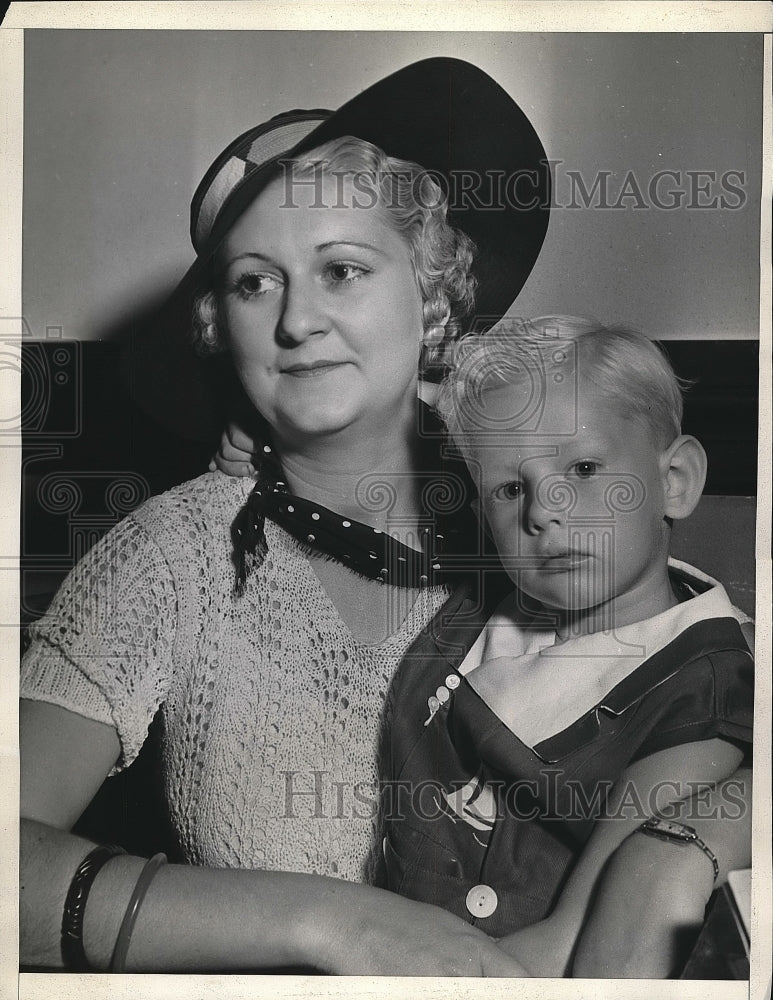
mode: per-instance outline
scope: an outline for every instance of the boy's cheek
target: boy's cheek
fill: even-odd
[[[512,516],[505,516],[501,511],[492,516],[485,516],[484,527],[493,541],[498,552],[501,556],[522,554],[523,542],[519,518]]]

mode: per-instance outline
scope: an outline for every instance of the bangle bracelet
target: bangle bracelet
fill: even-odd
[[[110,965],[110,973],[122,973],[125,968],[126,959],[137,917],[150,885],[157,872],[167,861],[167,856],[163,853],[157,853],[146,862],[132,893],[118,933]]]
[[[715,884],[719,874],[719,863],[713,852],[709,847],[698,835],[694,828],[684,824],[669,820],[665,820],[658,817],[652,817],[639,827],[637,831],[653,837],[673,843],[689,845],[693,844],[701,850],[710,861],[713,867]]]
[[[94,848],[81,862],[72,880],[65,900],[61,930],[61,952],[66,967],[75,972],[85,972],[91,969],[85,955],[83,944],[83,924],[86,902],[94,880],[104,864],[114,857],[126,853],[121,847],[114,845],[104,845]]]

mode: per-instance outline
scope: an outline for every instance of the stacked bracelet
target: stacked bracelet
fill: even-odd
[[[110,964],[110,973],[123,973],[127,955],[138,913],[147,893],[149,886],[160,867],[166,863],[168,857],[163,853],[158,853],[147,861],[134,888],[121,924]]]
[[[69,888],[65,902],[61,930],[61,950],[65,964],[71,971],[80,972],[90,971],[90,966],[85,955],[83,944],[83,921],[87,899],[96,876],[106,862],[118,855],[127,853],[120,847],[115,845],[103,845],[95,848],[83,860],[76,871]]]

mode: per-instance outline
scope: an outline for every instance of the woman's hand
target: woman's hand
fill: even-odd
[[[315,936],[316,964],[324,972],[346,975],[523,977],[529,975],[520,964],[500,949],[492,938],[461,919],[437,907],[409,900],[384,890],[331,881],[318,906],[312,906],[309,915],[309,933]]]
[[[233,422],[229,422],[222,434],[219,448],[209,464],[209,470],[213,472],[217,469],[229,476],[242,477],[253,475],[255,470],[252,460],[256,445],[255,440],[239,425]]]

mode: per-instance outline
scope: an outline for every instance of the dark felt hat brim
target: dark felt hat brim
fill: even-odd
[[[294,156],[332,139],[350,135],[371,142],[391,156],[420,164],[440,181],[449,196],[448,220],[474,240],[478,250],[473,270],[478,282],[474,322],[479,329],[491,325],[510,308],[533,268],[547,232],[550,209],[550,171],[543,145],[529,120],[510,95],[486,73],[465,61],[439,56],[412,64],[381,80],[350,100],[312,131],[301,143],[282,154],[282,158]],[[209,259],[229,229],[275,175],[277,157],[247,175],[223,204],[197,266]]]

